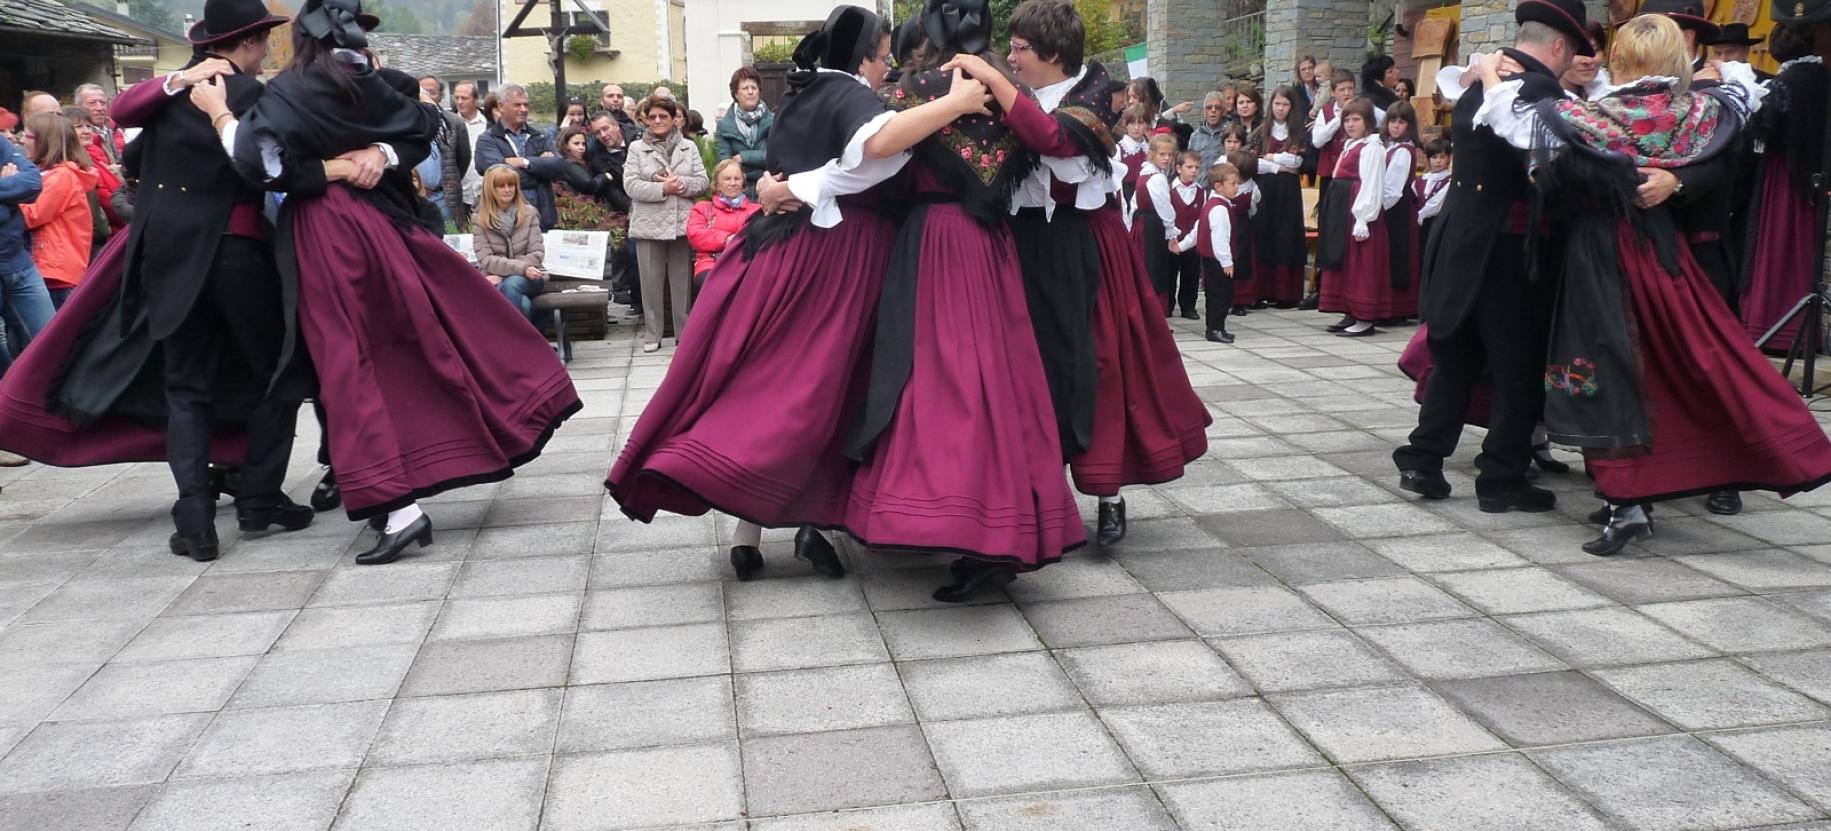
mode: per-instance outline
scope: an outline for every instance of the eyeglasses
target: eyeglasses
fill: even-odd
[[[1010,43],[1010,50],[1012,54],[1030,53],[1034,51],[1030,44],[1014,40]]]
[[[660,112],[656,113],[651,113],[645,116],[645,120],[650,121],[663,121],[672,120],[673,116],[671,114],[664,112]]]

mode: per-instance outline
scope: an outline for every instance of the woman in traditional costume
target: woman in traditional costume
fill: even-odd
[[[418,102],[416,80],[398,71],[373,68],[366,52],[365,29],[375,21],[355,0],[309,0],[293,24],[294,56],[244,119],[230,114],[216,85],[193,87],[193,101],[209,115],[244,178],[286,194],[278,224],[277,260],[289,298],[296,298],[297,324],[286,333],[286,356],[302,343],[317,371],[331,459],[349,517],[376,525],[381,532],[375,546],[355,559],[360,565],[393,562],[409,544],[430,545],[433,528],[416,500],[454,488],[500,480],[538,455],[556,427],[582,406],[564,367],[551,348],[465,259],[444,244],[437,230],[421,225],[409,176],[413,159],[399,158],[370,190],[327,181],[325,160],[382,142],[406,155],[423,156],[443,122],[434,106]]]
[[[1327,185],[1319,236],[1319,262],[1323,263],[1323,279],[1319,310],[1345,313],[1340,321],[1326,328],[1344,338],[1377,335],[1376,323],[1391,316],[1390,242],[1382,215],[1388,152],[1376,130],[1373,104],[1363,97],[1344,106],[1340,119],[1346,142]]]
[[[1128,530],[1122,486],[1171,482],[1206,451],[1210,415],[1192,388],[1168,324],[1156,313],[1157,299],[1139,252],[1123,221],[1117,200],[1124,168],[1114,165],[1115,145],[1105,126],[1107,73],[1100,63],[1080,64],[1080,42],[1056,42],[1055,37],[1081,28],[1073,6],[1061,0],[1041,0],[1020,5],[1009,22],[1014,42],[1024,44],[1023,60],[1065,77],[1026,96],[997,68],[975,55],[961,54],[952,62],[987,84],[1001,106],[1003,122],[1040,161],[1020,191],[1018,216],[1013,221],[1033,317],[1061,304],[1039,303],[1038,296],[1085,284],[1092,309],[1081,309],[1081,331],[1038,338],[1045,354],[1076,355],[1081,338],[1087,339],[1093,382],[1085,397],[1054,396],[1061,429],[1085,432],[1062,436],[1076,490],[1099,498],[1097,540],[1102,547],[1118,544]],[[1081,415],[1061,419],[1063,411]]]
[[[1752,125],[1764,151],[1758,194],[1754,202],[1753,235],[1739,306],[1749,337],[1758,339],[1774,326],[1818,283],[1821,265],[1814,259],[1815,247],[1810,243],[1824,230],[1814,227],[1815,216],[1812,177],[1822,172],[1825,149],[1826,100],[1831,94],[1831,72],[1813,51],[1813,31],[1808,25],[1784,24],[1774,29],[1769,46],[1770,55],[1783,62]],[[1784,352],[1792,347],[1802,318],[1797,317],[1764,346],[1770,350]]]
[[[1035,161],[995,116],[973,115],[957,119],[917,145],[909,166],[915,206],[899,230],[881,305],[865,417],[850,451],[861,462],[846,515],[846,528],[874,548],[921,553],[956,553],[965,558],[953,569],[957,581],[934,593],[943,602],[958,602],[989,586],[1006,585],[1020,572],[1041,568],[1086,542],[1084,529],[1063,473],[1058,430],[1025,297],[1017,253],[1005,223],[1010,195]],[[930,0],[921,19],[930,45],[892,93],[891,107],[903,110],[942,97],[952,76],[938,68],[957,55],[985,53],[993,24],[983,0]]]
[[[889,212],[896,199],[887,182],[908,162],[908,147],[964,112],[982,111],[986,95],[978,82],[962,83],[927,107],[892,114],[874,90],[886,74],[890,34],[875,13],[843,5],[797,47],[788,97],[773,124],[759,193],[766,206],[775,188],[788,188],[804,209],[754,217],[708,274],[680,349],[606,479],[606,487],[629,517],[648,523],[659,510],[697,516],[714,509],[740,518],[730,556],[739,579],[750,579],[762,565],[759,528],[801,526],[794,552],[828,577],[846,573],[832,547],[813,527],[838,527],[844,522],[853,466],[843,452],[863,394],[863,373],[896,229]]]
[[[1670,206],[1640,207],[1636,197],[1642,167],[1670,169],[1706,162],[1731,146],[1763,93],[1747,64],[1714,64],[1724,83],[1694,90],[1691,64],[1679,26],[1662,15],[1633,18],[1617,31],[1609,67],[1619,82],[1596,100],[1550,99],[1531,106],[1517,105],[1518,83],[1499,80],[1497,55],[1478,63],[1486,98],[1476,117],[1514,145],[1540,154],[1539,180],[1565,216],[1562,286],[1554,319],[1546,376],[1546,426],[1553,440],[1582,448],[1588,471],[1611,508],[1604,532],[1583,548],[1592,555],[1610,556],[1654,532],[1645,504],[1724,489],[1775,491],[1784,497],[1831,481],[1831,442],[1797,395],[1751,344],[1738,322],[1677,234]],[[1565,149],[1545,161],[1544,153],[1560,145]]]
[[[1279,86],[1271,95],[1268,118],[1248,136],[1248,149],[1260,158],[1255,181],[1262,197],[1253,226],[1255,233],[1253,270],[1259,286],[1259,299],[1277,309],[1294,308],[1303,296],[1304,270],[1308,260],[1300,172],[1307,147],[1296,93],[1291,86]]]

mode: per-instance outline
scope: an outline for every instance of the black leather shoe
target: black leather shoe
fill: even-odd
[[[175,532],[169,537],[168,544],[172,554],[179,556],[186,556],[198,562],[209,562],[218,559],[220,555],[219,539],[213,528],[205,532],[186,535]]]
[[[1182,311],[1181,318],[1188,320],[1200,320],[1202,315],[1192,309]]]
[[[1612,518],[1604,528],[1600,537],[1582,545],[1583,550],[1591,555],[1604,557],[1617,555],[1630,543],[1640,539],[1649,538],[1654,534],[1650,518],[1635,522],[1619,522]]]
[[[1570,465],[1557,459],[1552,454],[1548,443],[1533,446],[1532,453],[1532,461],[1542,471],[1552,474],[1568,474],[1571,470]]]
[[[1297,304],[1296,308],[1300,310],[1315,310],[1319,307],[1320,298],[1319,294],[1310,294]]]
[[[1709,512],[1720,515],[1737,515],[1743,510],[1743,502],[1739,492],[1731,490],[1714,491],[1706,500],[1706,507]]]
[[[1394,327],[1404,326],[1410,324],[1410,318],[1390,318],[1377,321],[1377,326]]]
[[[318,512],[328,512],[341,506],[342,502],[341,491],[334,470],[327,468],[324,476],[314,488],[309,501],[312,509]]]
[[[397,560],[409,545],[417,542],[420,547],[425,547],[431,544],[433,539],[433,529],[429,515],[423,515],[396,533],[391,534],[382,532],[374,549],[357,556],[354,561],[359,565],[375,565],[391,563]]]
[[[1358,321],[1351,316],[1344,316],[1341,320],[1336,323],[1326,327],[1326,331],[1333,333],[1339,333],[1346,330]]]
[[[1269,308],[1271,304],[1265,300],[1258,300],[1249,306],[1250,309],[1255,310],[1263,310]]]
[[[795,537],[794,557],[809,562],[817,573],[836,579],[844,576],[846,571],[831,543],[812,526],[802,526]]]
[[[951,603],[963,602],[984,589],[1004,587],[1014,581],[1016,575],[1003,565],[978,561],[970,561],[970,567],[966,568],[964,574],[956,574],[956,580],[951,584],[939,588],[933,592],[932,597],[937,601]]]
[[[1219,331],[1211,330],[1206,333],[1206,340],[1213,342],[1225,344],[1231,344],[1235,342],[1235,336],[1223,330]]]
[[[751,580],[763,567],[764,563],[760,550],[753,546],[735,546],[730,549],[730,561],[739,582]]]
[[[1504,513],[1514,511],[1537,513],[1553,510],[1556,504],[1556,494],[1552,491],[1534,486],[1522,484],[1518,486],[1500,490],[1487,494],[1478,494],[1478,508],[1483,513]]]
[[[315,515],[314,510],[293,502],[290,498],[282,496],[279,504],[269,507],[245,509],[237,508],[237,517],[240,530],[244,532],[256,533],[268,530],[271,525],[278,525],[283,531],[298,531],[310,525]]]
[[[1424,470],[1402,469],[1400,473],[1400,486],[1402,490],[1418,494],[1425,499],[1439,500],[1448,498],[1452,492],[1452,487],[1440,470]]]
[[[1099,502],[1096,543],[1103,549],[1119,543],[1127,534],[1126,506],[1122,498],[1118,503]]]
[[[1233,306],[1230,311],[1230,315],[1235,316],[1247,316],[1248,311],[1246,306]]]
[[[1371,326],[1365,329],[1357,331],[1345,330],[1335,333],[1339,337],[1353,338],[1360,337],[1369,337],[1383,333],[1376,327]]]

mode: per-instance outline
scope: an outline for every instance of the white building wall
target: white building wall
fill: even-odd
[[[685,0],[686,79],[690,104],[707,118],[709,130],[715,114],[730,103],[728,84],[732,73],[744,63],[747,39],[742,27],[746,23],[777,22],[810,22],[817,26],[842,0]],[[853,4],[872,6],[876,4],[852,0]]]

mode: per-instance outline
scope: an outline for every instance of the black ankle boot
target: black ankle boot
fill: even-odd
[[[796,535],[794,553],[796,558],[809,562],[817,573],[836,579],[844,576],[846,571],[831,543],[812,526],[802,526]]]
[[[729,553],[730,561],[738,581],[749,581],[763,568],[764,562],[760,550],[753,546],[733,546]]]
[[[1640,539],[1649,538],[1653,535],[1651,518],[1643,514],[1642,518],[1632,522],[1621,519],[1619,511],[1611,510],[1611,516],[1600,537],[1583,545],[1583,550],[1591,555],[1604,557],[1617,555],[1630,543]]]
[[[1110,547],[1123,540],[1127,532],[1126,505],[1122,499],[1116,503],[1100,502],[1098,508],[1097,535],[1097,544],[1102,548]]]
[[[1478,509],[1484,513],[1504,513],[1515,511],[1530,513],[1539,513],[1554,510],[1556,503],[1556,494],[1550,490],[1522,483],[1515,486],[1497,489],[1485,494],[1478,492]]]
[[[314,488],[309,501],[313,510],[319,512],[328,512],[341,506],[342,502],[341,492],[334,470],[327,468],[325,474],[321,480]]]
[[[1333,333],[1341,333],[1354,325],[1359,321],[1351,315],[1345,315],[1341,320],[1336,323],[1326,327],[1326,331]]]
[[[1707,500],[1706,507],[1709,512],[1719,515],[1737,515],[1743,510],[1743,502],[1738,491],[1730,490],[1721,490],[1711,493]]]
[[[288,497],[282,495],[279,502],[273,506],[254,508],[237,508],[238,525],[242,532],[256,533],[265,531],[276,524],[286,531],[298,531],[310,525],[315,515],[312,509],[296,504]]]
[[[220,549],[218,536],[215,530],[212,528],[204,532],[195,534],[182,534],[175,532],[169,538],[168,545],[172,554],[179,556],[186,556],[198,562],[209,562],[220,558]]]
[[[936,589],[932,596],[937,601],[951,603],[963,602],[985,588],[1000,588],[1013,582],[1016,575],[1002,564],[971,560],[971,566],[962,570],[964,574],[956,574],[954,583]]]
[[[431,545],[433,529],[429,515],[423,514],[398,532],[390,534],[383,530],[375,547],[369,551],[356,557],[355,562],[360,565],[374,565],[391,563],[397,560],[408,545],[417,542],[420,547]]]

